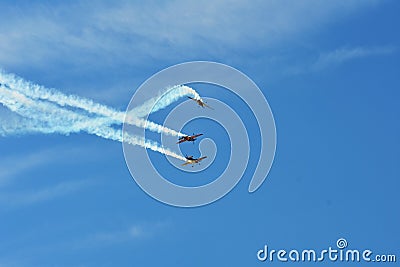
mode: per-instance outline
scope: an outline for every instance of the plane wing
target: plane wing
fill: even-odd
[[[200,163],[200,161],[201,161],[206,158],[208,157],[206,156],[196,159],[187,159],[187,161],[183,164],[182,165],[182,166],[186,166],[187,165],[192,164],[192,165]]]
[[[209,108],[213,110],[215,109],[210,106],[204,103],[203,104],[204,106]]]
[[[196,160],[199,162],[206,158],[207,158],[207,156],[203,156],[205,157],[202,157]]]

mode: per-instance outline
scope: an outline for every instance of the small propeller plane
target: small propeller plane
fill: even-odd
[[[199,158],[195,158],[192,156],[187,156],[185,157],[187,161],[183,164],[181,165],[183,166],[187,165],[192,164],[192,168],[194,165],[195,164],[200,164],[200,162],[206,158],[208,157],[206,156],[204,156]]]
[[[198,137],[204,135],[202,134],[194,134],[191,136],[183,136],[179,138],[177,144],[178,144],[188,141],[194,142]]]
[[[205,107],[209,107],[207,108],[213,109],[213,108],[206,104],[200,99],[194,99],[193,97],[189,97],[188,95],[188,98],[194,101],[200,106],[204,108]]]

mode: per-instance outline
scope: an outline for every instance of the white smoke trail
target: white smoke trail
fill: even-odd
[[[61,106],[68,106],[78,108],[86,111],[90,113],[93,113],[109,117],[115,120],[119,123],[123,122],[124,118],[124,112],[117,111],[104,105],[96,103],[89,99],[73,95],[66,95],[54,89],[50,89],[30,82],[23,79],[13,74],[8,74],[1,70],[0,71],[0,84],[4,84],[15,91],[17,91],[35,100],[44,100],[48,101],[53,102]]]
[[[100,104],[96,103],[91,100],[73,95],[66,95],[59,92],[54,89],[49,89],[24,80],[12,74],[8,74],[1,70],[0,71],[0,84],[6,85],[10,88],[23,94],[35,100],[44,100],[53,102],[63,107],[68,106],[81,109],[93,114],[98,114],[106,117],[110,120],[104,123],[109,125],[114,124],[122,124],[124,121],[125,113]],[[196,99],[201,99],[197,92],[193,89],[187,86],[178,85],[170,88],[159,97],[153,98],[147,101],[141,106],[132,110],[127,113],[126,123],[147,129],[158,133],[162,133],[174,136],[184,136],[184,134],[141,118],[140,117],[146,116],[150,113],[155,112],[166,107],[176,101],[180,98],[189,95]]]
[[[168,134],[166,135],[177,136],[185,136],[186,134],[181,133],[174,130],[147,120],[140,118],[132,116],[127,115],[126,118],[125,123],[146,129],[147,129],[154,132]],[[123,120],[122,122],[119,123],[123,123]]]
[[[42,133],[47,134],[54,133],[54,130],[47,127],[43,127],[37,121],[30,119],[24,118],[14,114],[13,112],[9,114],[0,114],[0,136],[4,136],[3,137],[11,135],[20,135],[28,133]]]
[[[132,136],[124,132],[123,141],[122,138],[120,142],[126,142],[133,145],[139,145],[145,148],[148,148],[156,152],[162,153],[162,154],[176,158],[183,161],[187,161],[186,160],[183,156],[179,155],[174,152],[159,146],[159,144],[153,141],[149,140],[136,136]],[[122,135],[122,130],[119,134],[121,133],[121,137]]]
[[[31,119],[31,124],[28,130],[37,131],[41,131],[44,133],[58,133],[65,134],[76,133],[82,131],[104,138],[136,145],[174,157],[181,160],[185,160],[185,158],[173,152],[163,148],[156,143],[140,137],[132,136],[126,134],[123,140],[122,130],[117,130],[104,124],[108,118],[104,117],[93,117],[93,118],[70,111],[53,104],[46,101],[36,100],[31,99],[20,93],[11,90],[0,84],[0,102],[9,109],[25,118]],[[17,127],[9,129],[1,127],[1,134],[3,135],[11,131],[22,131]]]
[[[6,74],[2,71],[0,71],[0,84],[4,84],[16,91],[20,92],[29,97],[35,100],[45,100],[53,102],[61,106],[68,106],[85,110],[87,112],[104,116],[108,118],[104,123],[109,125],[114,124],[122,124],[124,121],[125,113],[94,102],[91,100],[72,95],[65,95],[53,89],[49,89],[23,80],[23,79],[11,74]],[[132,116],[127,117],[127,123],[153,131],[158,133],[162,133],[174,136],[182,136],[185,135],[168,128],[146,120]]]
[[[132,109],[133,110],[128,111],[128,115],[132,114],[137,117],[143,117],[147,115],[165,108],[175,102],[181,98],[186,96],[190,96],[197,100],[201,100],[200,95],[193,89],[185,85],[178,85],[169,88],[158,96],[152,98],[148,100],[140,106]]]

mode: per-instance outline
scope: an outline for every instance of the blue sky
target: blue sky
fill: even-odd
[[[126,108],[133,93],[150,76],[168,66],[192,60],[209,60],[231,65],[248,75],[261,88],[273,111],[277,129],[277,149],[274,164],[267,179],[258,191],[252,194],[246,192],[252,175],[249,169],[238,185],[226,196],[213,204],[193,209],[175,208],[152,199],[135,184],[126,166],[121,144],[85,134],[8,136],[0,138],[0,266],[242,266],[279,265],[277,262],[258,263],[255,253],[266,244],[275,249],[308,248],[322,249],[334,245],[338,238],[345,237],[352,248],[371,249],[379,253],[399,253],[399,155],[399,55],[400,39],[396,31],[399,21],[400,4],[396,1],[255,1],[250,5],[243,2],[218,1],[207,4],[173,1],[165,3],[150,1],[145,4],[123,1],[111,4],[105,1],[86,2],[42,1],[36,4],[29,1],[2,1],[0,5],[0,68],[42,85],[89,98],[122,110]],[[242,112],[247,111],[236,100],[224,95],[223,100]],[[207,136],[216,138],[220,130],[207,129]],[[222,159],[213,166],[219,172],[226,162]],[[212,97],[214,93],[195,87],[201,94]],[[324,267],[342,264],[325,262]],[[308,263],[293,263],[304,267]],[[254,133],[251,125],[247,131]]]

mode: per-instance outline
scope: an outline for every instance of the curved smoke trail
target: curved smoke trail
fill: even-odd
[[[125,116],[125,112],[118,111],[107,106],[96,103],[92,100],[72,95],[66,95],[54,89],[50,89],[24,80],[16,75],[6,73],[0,69],[0,84],[6,85],[10,88],[23,94],[35,100],[44,100],[56,103],[58,105],[63,107],[67,106],[81,109],[89,113],[100,115],[109,118],[103,123],[109,125],[116,124],[120,124],[124,123]],[[149,114],[165,108],[182,97],[187,96],[191,96],[196,99],[201,99],[197,92],[193,89],[187,86],[179,85],[168,89],[158,97],[153,98],[147,101],[141,106],[129,111],[126,115],[126,123],[153,131],[158,133],[162,133],[174,136],[184,136],[184,134],[141,118]]]
[[[186,96],[190,96],[197,100],[202,100],[199,94],[193,89],[185,85],[178,85],[176,86],[170,87],[164,92],[155,97],[148,100],[140,106],[134,108],[128,112],[128,117],[131,113],[132,116],[141,117],[147,116],[149,114],[160,110],[165,108],[175,102],[181,98]]]
[[[110,124],[113,122],[122,123],[124,118],[116,111],[87,99],[80,99],[75,96],[67,96],[55,91],[44,91],[45,87],[35,86],[31,87],[21,79],[8,84],[13,86],[5,86],[4,75],[1,75],[0,92],[0,102],[10,110],[23,118],[14,117],[14,121],[18,123],[13,126],[2,125],[0,128],[0,135],[15,134],[19,134],[29,132],[54,133],[66,134],[77,133],[82,131],[108,139],[140,146],[182,160],[186,160],[182,156],[162,147],[156,142],[139,137],[125,134],[124,139],[122,137],[122,130],[112,128]],[[131,121],[134,125],[148,129],[158,129],[163,133],[183,135],[175,131],[145,120],[143,119],[132,117]],[[84,114],[79,112],[66,109],[65,106],[69,106],[79,108],[89,112],[89,114]],[[19,87],[19,91],[14,89]],[[109,115],[114,117],[106,116],[104,115]]]

